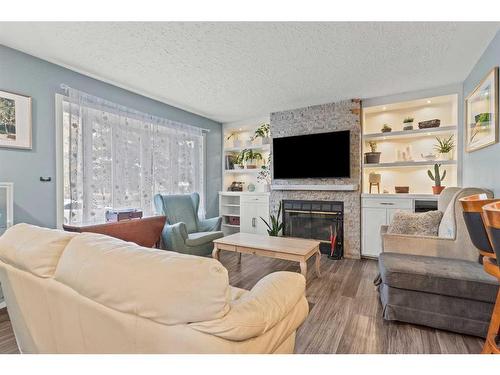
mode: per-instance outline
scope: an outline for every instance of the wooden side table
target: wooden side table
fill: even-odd
[[[100,224],[82,225],[63,225],[63,230],[71,232],[86,232],[97,233],[106,235],[127,241],[132,242],[144,247],[158,247],[160,237],[166,221],[166,216],[154,216],[152,217],[147,217]]]

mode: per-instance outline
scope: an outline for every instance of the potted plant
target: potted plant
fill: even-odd
[[[453,150],[455,146],[453,136],[452,134],[449,138],[443,138],[443,139],[436,137],[437,142],[434,146],[434,150],[438,152],[441,156],[441,159],[448,160],[452,160],[453,158]]]
[[[256,152],[251,149],[247,149],[244,155],[244,160],[246,163],[246,168],[249,169],[256,169],[257,167],[257,163],[259,160],[263,160],[262,154],[260,152]]]
[[[389,124],[384,124],[381,130],[381,132],[385,133],[387,132],[391,132],[392,130],[392,128],[387,125]]]
[[[253,140],[260,138],[262,139],[262,144],[269,144],[270,142],[270,124],[268,123],[264,123],[257,128],[254,135],[252,139]]]
[[[412,117],[406,117],[403,121],[403,130],[413,130],[413,126],[414,118]]]
[[[241,142],[238,137],[238,133],[236,132],[231,132],[231,133],[226,139],[228,142],[232,137],[233,139],[233,147],[241,147]]]
[[[244,167],[245,155],[247,150],[243,150],[239,152],[234,161],[234,169],[243,169]]]
[[[270,155],[265,164],[261,166],[261,170],[258,172],[257,176],[257,180],[258,182],[263,184],[264,186],[264,191],[268,192],[269,190],[270,192],[271,175],[270,168],[271,157]]]
[[[266,225],[268,229],[267,231],[270,237],[271,236],[279,236],[284,226],[283,222],[281,221],[282,203],[280,201],[278,211],[276,216],[270,214],[270,218],[269,222],[264,219],[265,218],[260,217],[261,219]]]
[[[434,186],[432,186],[433,194],[438,195],[445,189],[445,186],[441,186],[441,182],[445,179],[446,175],[446,170],[444,170],[442,176],[440,174],[440,170],[441,164],[434,164],[434,176],[430,170],[427,171],[429,178],[434,181]]]
[[[368,164],[376,164],[380,162],[380,158],[381,152],[376,152],[377,146],[377,142],[375,141],[369,141],[368,144],[371,150],[371,152],[367,152],[363,155],[365,155],[365,163]]]

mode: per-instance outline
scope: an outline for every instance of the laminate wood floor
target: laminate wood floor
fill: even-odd
[[[439,353],[480,353],[484,340],[474,337],[456,334],[415,325],[384,321],[381,317],[381,307],[373,281],[377,274],[377,262],[372,260],[350,260],[332,261],[323,256],[321,263],[322,277],[318,279],[315,275],[313,264],[314,257],[309,260],[308,269],[307,297],[311,307],[310,313],[303,325],[297,331],[295,353],[396,353],[400,354]],[[299,272],[298,263],[243,254],[241,265],[237,260],[237,254],[221,251],[221,262],[228,268],[231,285],[247,289],[253,287],[257,281],[269,273],[282,270]],[[17,347],[8,316],[4,309],[0,313],[0,353],[18,353]]]

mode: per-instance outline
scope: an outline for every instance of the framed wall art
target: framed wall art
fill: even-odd
[[[498,117],[498,67],[494,67],[488,74],[471,93],[465,100],[465,147],[467,152],[471,152],[488,146],[498,142],[499,138]]]
[[[28,149],[32,149],[32,122],[31,97],[21,95],[3,91],[0,91],[0,147]]]

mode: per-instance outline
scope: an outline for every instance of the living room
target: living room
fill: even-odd
[[[500,326],[499,269],[496,258],[500,250],[499,108],[500,22],[354,22],[169,22],[0,22],[0,354],[461,354],[500,353],[498,338]]]

